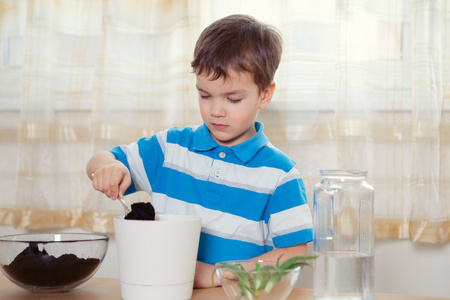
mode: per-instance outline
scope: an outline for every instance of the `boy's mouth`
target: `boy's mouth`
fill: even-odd
[[[212,127],[213,125],[214,129],[219,130],[224,130],[230,126],[227,125],[215,123],[212,123]]]

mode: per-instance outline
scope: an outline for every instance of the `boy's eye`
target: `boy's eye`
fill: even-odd
[[[200,93],[200,97],[203,99],[207,99],[211,97],[208,95],[201,95]]]
[[[234,99],[228,98],[228,100],[232,103],[238,103],[243,99]]]

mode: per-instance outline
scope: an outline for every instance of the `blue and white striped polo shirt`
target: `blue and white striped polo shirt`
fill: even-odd
[[[149,138],[142,138],[136,143],[115,148],[110,151],[128,167],[131,173],[132,183],[125,194],[142,190],[148,192],[152,197],[152,202],[157,213],[198,215],[202,218],[202,229],[199,248],[198,260],[212,264],[220,261],[253,258],[273,249],[301,244],[312,241],[312,221],[310,209],[307,203],[303,182],[293,160],[274,147],[263,133],[263,123],[255,122],[257,134],[243,143],[230,147],[221,146],[214,141],[205,125],[171,129],[160,132]]]

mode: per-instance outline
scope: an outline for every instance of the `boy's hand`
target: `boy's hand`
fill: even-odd
[[[208,264],[198,261],[197,260],[196,266],[194,282],[194,288],[208,288],[212,287],[212,277],[211,279],[214,269],[214,265]],[[214,274],[214,286],[219,286],[220,284],[219,280],[216,274]]]
[[[108,197],[115,201],[120,194],[121,198],[131,183],[131,178],[128,170],[121,162],[117,162],[106,166],[98,170],[94,174],[93,179],[93,183],[94,189],[104,193]]]
[[[131,176],[126,166],[121,162],[115,159],[115,158],[110,152],[102,152],[93,156],[88,163],[87,168],[87,174],[92,180],[94,189],[103,193],[114,201],[120,194],[121,198],[131,183]]]

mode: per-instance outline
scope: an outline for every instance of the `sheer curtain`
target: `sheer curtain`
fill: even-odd
[[[448,240],[450,232],[450,200],[447,195],[450,185],[448,173],[450,165],[446,158],[449,151],[447,122],[450,96],[450,1],[340,1],[336,8],[336,48],[335,123],[337,158],[340,165],[352,168],[364,168],[369,170],[369,178],[376,190],[375,212],[376,216],[376,231],[378,237],[390,237],[409,238],[413,241],[440,242]]]
[[[0,154],[3,158],[0,163],[0,224],[32,229],[41,228],[74,227],[103,232],[113,231],[112,216],[121,213],[121,206],[93,190],[84,170],[86,162],[93,153],[149,135],[169,127],[201,123],[197,105],[194,75],[189,67],[195,42],[202,29],[216,19],[234,13],[250,14],[279,28],[283,34],[285,43],[282,61],[276,76],[277,90],[269,109],[259,115],[273,144],[295,159],[303,176],[311,205],[313,187],[320,179],[318,170],[328,168],[355,168],[368,170],[368,180],[375,188],[376,235],[383,238],[408,238],[414,241],[439,242],[448,241],[450,224],[450,178],[446,156],[449,145],[450,127],[447,120],[450,92],[450,1],[409,1],[405,0],[361,1],[267,1],[173,0],[169,1],[85,0],[0,0]],[[149,195],[140,193],[126,197],[126,201],[149,200]]]

